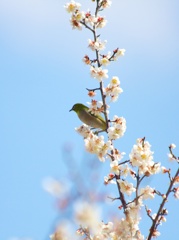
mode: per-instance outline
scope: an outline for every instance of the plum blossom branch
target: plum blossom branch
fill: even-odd
[[[161,219],[160,220],[161,215],[162,215],[167,211],[164,208],[165,203],[169,200],[168,199],[169,195],[172,191],[173,186],[178,178],[179,174],[179,167],[175,174],[173,178],[170,177],[170,184],[167,190],[165,195],[163,195],[163,199],[161,203],[157,213],[154,219],[152,217],[152,226],[151,226],[149,235],[147,239],[148,240],[150,240],[153,236],[154,238],[154,234],[157,232],[157,228],[159,224]],[[173,148],[171,144],[169,147],[169,149],[170,153],[175,160],[178,161],[179,158],[174,155],[172,150]]]
[[[109,113],[108,98],[111,102],[115,102],[123,91],[120,85],[120,81],[117,76],[113,76],[107,86],[105,84],[106,79],[108,79],[108,69],[105,68],[110,62],[115,61],[121,56],[125,55],[125,49],[116,48],[112,53],[103,54],[101,53],[105,48],[107,41],[100,40],[101,34],[96,33],[99,28],[103,28],[106,24],[106,19],[98,14],[111,5],[111,0],[91,0],[96,3],[95,7],[94,16],[89,10],[85,13],[80,9],[81,5],[72,0],[71,3],[66,4],[65,8],[71,15],[70,21],[73,29],[81,30],[83,26],[92,33],[94,39],[88,39],[88,48],[95,53],[95,57],[91,58],[87,55],[83,56],[83,61],[90,69],[90,73],[91,77],[99,82],[99,87],[91,89],[87,88],[88,92],[88,96],[92,98],[89,104],[88,113],[97,117],[99,121],[106,124],[106,128],[102,126],[100,131],[95,132],[90,126],[90,122],[86,122],[89,126],[84,124],[75,130],[83,137],[86,150],[92,154],[95,154],[101,162],[109,161],[110,169],[108,175],[104,177],[104,185],[116,184],[119,196],[115,198],[109,198],[113,201],[120,200],[121,204],[119,209],[123,209],[124,218],[118,221],[116,225],[110,222],[106,224],[102,222],[99,227],[97,234],[91,232],[91,228],[81,227],[78,231],[79,234],[85,235],[86,239],[97,239],[101,240],[106,239],[124,239],[122,240],[132,239],[143,240],[144,238],[139,229],[140,218],[139,213],[143,206],[143,202],[147,199],[154,199],[155,195],[162,196],[162,201],[156,214],[151,217],[151,210],[145,207],[147,214],[152,221],[152,225],[149,232],[148,240],[159,235],[157,228],[160,223],[165,220],[165,216],[167,211],[164,207],[170,193],[173,192],[175,197],[179,199],[179,187],[173,187],[173,185],[179,183],[179,168],[172,179],[170,169],[162,168],[160,163],[154,161],[153,153],[150,143],[144,138],[138,138],[129,155],[129,160],[122,161],[124,153],[119,151],[114,145],[116,140],[122,137],[126,130],[126,122],[125,118],[114,115],[113,118],[109,118]],[[159,191],[147,185],[142,188],[141,183],[145,177],[149,177],[158,173],[162,170],[163,173],[167,173],[170,181],[169,187],[165,194],[161,194]],[[172,143],[169,148],[169,156],[170,160],[179,162],[179,158],[177,158],[171,150],[176,146]],[[83,210],[79,217],[84,220],[86,217]],[[101,101],[93,99],[99,92]],[[105,132],[105,137],[100,133]],[[104,119],[100,116],[104,113]],[[132,181],[128,180],[132,177]],[[78,117],[83,121],[83,118]]]

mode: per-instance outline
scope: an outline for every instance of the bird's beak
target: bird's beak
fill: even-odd
[[[73,110],[73,108],[69,110],[69,112]]]

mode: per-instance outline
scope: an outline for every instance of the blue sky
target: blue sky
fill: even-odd
[[[69,113],[69,109],[76,102],[89,102],[85,88],[96,87],[98,83],[89,77],[89,68],[85,67],[81,60],[84,55],[90,52],[87,48],[87,39],[91,38],[90,31],[72,31],[69,22],[69,16],[63,8],[65,1],[49,0],[0,0],[0,110],[1,114],[0,125],[1,144],[0,157],[1,164],[0,185],[1,192],[0,217],[0,239],[8,240],[14,237],[30,237],[35,240],[45,239],[49,231],[51,224],[56,216],[56,211],[53,205],[54,201],[42,188],[42,180],[49,176],[60,178],[64,176],[65,170],[62,151],[65,144],[70,143],[73,148],[73,153],[79,160],[84,155],[82,138],[75,133],[74,128],[80,124],[74,113]],[[101,32],[101,38],[108,41],[107,50],[112,50],[117,47],[126,49],[126,56],[109,66],[109,76],[119,76],[124,92],[117,103],[111,106],[110,113],[125,117],[127,122],[127,131],[125,135],[117,144],[120,150],[129,153],[136,138],[145,136],[152,146],[156,160],[167,166],[170,165],[167,159],[168,145],[173,142],[179,147],[179,122],[178,105],[179,99],[178,88],[179,66],[178,62],[179,48],[178,42],[179,36],[179,21],[178,12],[179,4],[177,0],[152,0],[148,1],[136,0],[113,1],[112,7],[104,12],[108,22],[107,26]],[[170,231],[177,234],[177,227],[176,223],[179,219],[174,213],[179,209],[179,202],[171,198],[168,208],[170,214],[167,221],[161,229],[162,235],[160,239],[164,240],[171,239]],[[89,8],[93,4],[80,0],[84,10]],[[153,180],[153,186],[163,187],[163,182]],[[176,165],[172,164],[171,168],[175,169]],[[175,153],[179,155],[179,151],[177,148]]]

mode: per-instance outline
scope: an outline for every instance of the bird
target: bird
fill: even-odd
[[[77,103],[73,105],[72,109],[68,110],[71,111],[75,111],[81,121],[89,126],[93,128],[98,128],[104,131],[105,131],[107,126],[106,127],[106,122],[102,116],[100,114],[96,115],[93,114],[89,112],[89,108],[86,106],[80,103]]]

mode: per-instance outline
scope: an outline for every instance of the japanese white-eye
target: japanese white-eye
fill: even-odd
[[[94,128],[98,128],[104,130],[106,130],[106,123],[104,119],[100,114],[96,115],[93,114],[89,112],[89,108],[86,106],[80,103],[75,103],[77,104],[73,105],[72,109],[69,111],[75,111],[81,121],[89,126],[93,127]]]

